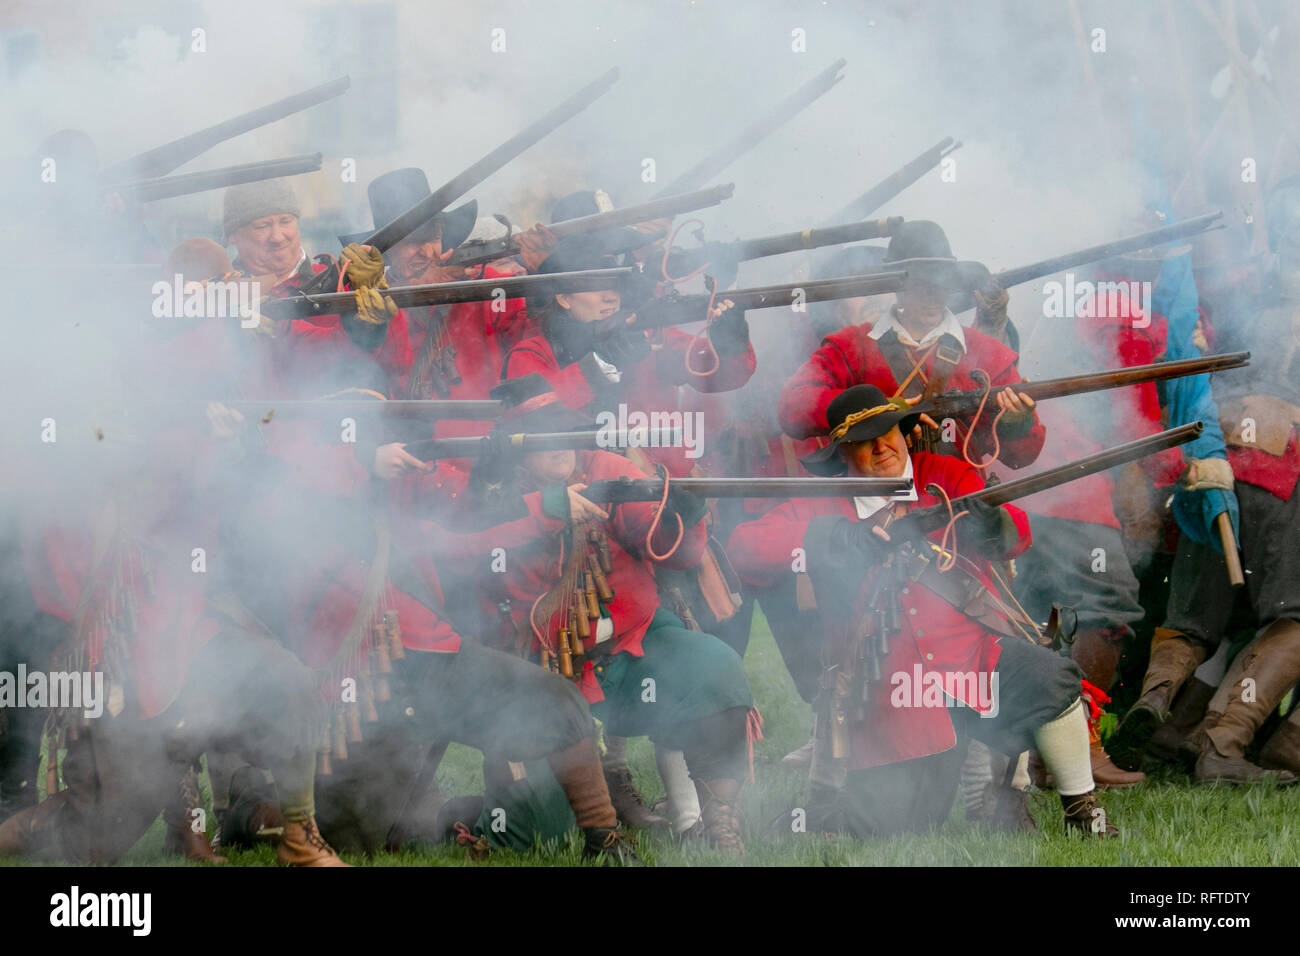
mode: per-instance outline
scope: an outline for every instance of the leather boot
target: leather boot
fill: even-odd
[[[669,825],[668,819],[650,810],[633,784],[631,772],[626,767],[615,770],[605,769],[604,774],[609,793],[610,800],[617,814],[619,821],[628,826],[646,829],[667,829]]]
[[[1287,770],[1266,770],[1247,761],[1245,753],[1255,734],[1276,707],[1284,694],[1300,679],[1300,622],[1282,618],[1271,623],[1259,637],[1242,650],[1211,705],[1206,719],[1205,740],[1192,777],[1199,783],[1250,783],[1270,780],[1280,784],[1294,784],[1298,778]]]
[[[1143,681],[1140,697],[1123,719],[1108,744],[1107,749],[1116,765],[1134,771],[1140,766],[1143,754],[1156,730],[1169,719],[1171,706],[1179,690],[1205,658],[1205,648],[1191,644],[1180,632],[1158,627],[1153,638],[1150,660]]]
[[[1208,705],[1215,693],[1216,688],[1193,675],[1187,682],[1175,699],[1167,722],[1161,725],[1152,736],[1146,748],[1147,753],[1159,759],[1173,763],[1186,762],[1189,773],[1200,750],[1200,740],[1190,754],[1190,763],[1183,743],[1204,719]]]
[[[1260,764],[1267,768],[1287,771],[1300,776],[1300,710],[1296,710],[1274,732],[1260,752],[1259,756]]]
[[[306,867],[346,867],[350,865],[343,862],[320,834],[313,816],[303,821],[285,821],[282,836],[279,842],[277,853],[278,862],[283,865]]]
[[[1120,836],[1120,831],[1110,822],[1103,809],[1098,805],[1095,790],[1081,795],[1061,797],[1064,813],[1064,821],[1067,834],[1073,831],[1099,838],[1112,838]]]
[[[987,784],[982,802],[983,812],[980,821],[1001,832],[1013,833],[1018,832],[1037,832],[1038,828],[1029,810],[1026,792],[1007,786],[996,781],[992,781]]]
[[[1086,680],[1103,691],[1108,691],[1114,679],[1121,655],[1119,639],[1121,633],[1111,628],[1094,628],[1079,629],[1075,637],[1071,656],[1079,666]],[[1116,766],[1101,743],[1094,728],[1090,726],[1090,753],[1094,782],[1103,786],[1120,788],[1133,786],[1145,780],[1145,775],[1123,770]]]
[[[741,834],[740,798],[741,784],[738,780],[718,779],[711,781],[698,783],[701,807],[700,837],[706,840],[713,849],[732,855],[744,855],[745,849]]]
[[[1119,789],[1135,786],[1146,779],[1145,774],[1139,771],[1122,770],[1114,764],[1103,747],[1095,728],[1090,726],[1089,733],[1091,770],[1094,782],[1100,787]]]
[[[584,830],[584,846],[581,858],[591,860],[599,860],[603,866],[637,867],[645,865],[635,851],[635,843],[629,835],[616,826],[612,828],[589,828]]]
[[[194,812],[201,804],[195,771],[192,766],[185,773],[180,781],[176,797],[164,808],[163,817],[167,828],[164,844],[164,853],[181,856],[188,860],[211,863],[225,863],[225,859],[214,852],[202,828],[196,831],[194,827],[196,820]]]

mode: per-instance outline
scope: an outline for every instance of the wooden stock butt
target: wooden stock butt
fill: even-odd
[[[1245,582],[1236,540],[1228,513],[1223,511],[1215,518],[1215,524],[1220,537],[1231,585],[1235,587],[1242,587]]]

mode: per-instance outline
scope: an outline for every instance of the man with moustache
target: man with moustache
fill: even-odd
[[[346,387],[366,387],[388,395],[409,369],[411,359],[405,316],[380,291],[385,264],[378,250],[353,243],[343,250],[346,288],[358,292],[357,311],[342,316],[335,314],[272,323],[278,383],[285,397],[318,397]],[[223,230],[227,244],[233,244],[237,253],[233,263],[236,271],[261,283],[263,296],[286,298],[327,265],[310,260],[300,241],[299,227],[300,205],[291,185],[284,178],[231,186],[223,196]]]

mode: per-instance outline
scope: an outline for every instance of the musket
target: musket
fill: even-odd
[[[1191,441],[1200,435],[1204,427],[1202,422],[1196,421],[1119,445],[1041,472],[989,486],[984,489],[951,500],[952,514],[958,514],[971,502],[980,501],[990,505],[1002,505]],[[912,510],[890,528],[891,532],[905,522],[908,528],[926,534],[943,527],[949,521],[949,510],[944,504]]]
[[[788,283],[719,292],[715,304],[729,298],[737,309],[744,310],[796,306],[800,304],[897,292],[902,287],[907,273],[903,271],[883,271],[858,275]],[[705,320],[710,299],[708,294],[682,295],[671,289],[666,295],[648,300],[596,323],[595,335],[599,336],[620,328],[653,329]],[[630,326],[625,320],[634,313],[637,318]]]
[[[1242,367],[1249,364],[1250,352],[1243,351],[1186,359],[1022,383],[1008,386],[1018,393],[1023,392],[1035,401],[1087,393],[1145,383]],[[961,417],[975,412],[988,392],[984,388],[961,391],[949,391],[935,395],[916,406],[914,410],[924,411],[936,420],[949,417]]]
[[[164,176],[222,142],[341,95],[350,85],[350,77],[343,77],[301,92],[160,146],[101,170],[101,182],[112,185],[130,179],[153,178]]]
[[[590,449],[614,449],[628,447],[681,447],[683,443],[682,428],[674,426],[621,429],[607,429],[561,432],[508,434],[504,439],[485,436],[426,439],[405,443],[405,452],[425,461],[447,458],[481,457],[492,453],[504,443],[511,449],[523,453],[550,451]]]
[[[1206,214],[1143,233],[993,274],[992,278],[1000,288],[1004,289],[1060,272],[1066,269],[1194,236],[1214,228],[1223,215],[1221,211]],[[949,298],[948,307],[955,314],[976,307],[972,292],[959,292]]]
[[[908,492],[913,484],[910,478],[853,477],[759,478],[704,477],[670,478],[670,487],[690,492],[704,498],[752,498],[892,496]],[[665,481],[661,478],[621,478],[592,481],[581,494],[593,503],[619,503],[662,500]]]
[[[827,221],[832,223],[848,220],[864,219],[915,182],[928,171],[938,165],[943,158],[963,145],[950,137],[946,137],[938,143],[901,167],[862,195],[841,209]]]
[[[843,78],[837,74],[846,64],[845,59],[838,59],[832,65],[792,93],[764,116],[752,123],[733,139],[703,159],[671,182],[656,194],[657,198],[700,188],[738,158],[826,92]]]
[[[689,193],[667,197],[628,207],[552,223],[547,228],[557,239],[608,229],[628,226],[657,219],[670,218],[684,213],[718,205],[734,194],[734,183],[728,183]],[[514,234],[488,242],[465,242],[448,261],[451,265],[470,266],[485,264],[516,253],[519,248]],[[646,244],[654,240],[647,236]]]
[[[378,228],[361,242],[383,253],[439,214],[455,201],[603,95],[619,78],[619,68],[612,68],[555,107],[388,223]],[[308,295],[335,290],[338,282],[338,267],[331,267],[317,274],[302,287]]]
[[[416,307],[538,296],[551,292],[600,291],[616,287],[636,271],[633,267],[624,267],[548,274],[512,276],[388,288],[382,292],[400,308]],[[356,309],[355,293],[347,291],[310,295],[301,291],[281,299],[263,299],[260,305],[261,314],[277,320],[300,318],[318,315],[351,313]]]
[[[320,170],[322,163],[322,153],[313,153],[271,160],[217,168],[204,171],[121,183],[104,189],[117,193],[127,200],[142,203],[212,190],[239,184],[302,174]]]
[[[891,217],[802,230],[752,239],[726,242],[707,242],[697,249],[676,250],[669,254],[668,270],[671,275],[682,275],[707,265],[712,269],[727,271],[744,261],[822,247],[885,237],[890,235],[903,221],[903,217]]]
[[[299,419],[305,417],[316,419],[342,417],[361,419],[379,419],[430,423],[443,420],[493,420],[501,413],[501,403],[496,400],[425,400],[329,399],[310,400],[247,399],[222,401],[225,406],[255,416],[265,425],[277,418]]]

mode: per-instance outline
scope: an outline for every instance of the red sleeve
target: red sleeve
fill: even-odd
[[[480,558],[499,548],[509,550],[528,545],[545,536],[558,533],[564,529],[567,521],[547,515],[543,508],[541,492],[531,492],[522,497],[528,513],[519,518],[475,532],[455,532],[433,521],[421,521],[420,527],[434,554],[441,558],[448,558],[465,561]]]
[[[954,498],[984,490],[986,484],[980,472],[963,461],[949,456],[927,455],[925,474],[919,475],[916,484],[921,492],[931,481],[939,484]],[[1027,551],[1032,542],[1031,530],[1027,514],[1020,508],[1010,504],[1000,506],[1011,516],[1018,534],[1016,544],[1001,556],[1006,559],[1016,558]],[[956,529],[960,539],[961,523],[959,519]],[[919,463],[923,456],[914,456],[914,463]],[[939,532],[931,537],[937,541]]]
[[[758,519],[741,523],[732,533],[728,541],[726,550],[734,568],[743,582],[756,588],[769,588],[779,584],[785,575],[793,572],[796,550],[802,547],[810,519],[800,518],[793,502],[787,501]]]
[[[586,408],[594,399],[595,395],[580,363],[574,363],[561,369],[557,365],[551,350],[542,340],[535,338],[521,343],[513,348],[507,356],[503,372],[503,379],[512,379],[535,373],[541,374],[551,385],[562,402],[570,408]]]
[[[793,438],[802,439],[825,434],[827,430],[826,409],[833,398],[841,391],[857,383],[857,375],[853,363],[846,329],[825,338],[820,346],[788,381],[782,390],[779,402],[779,418],[782,429]]]

